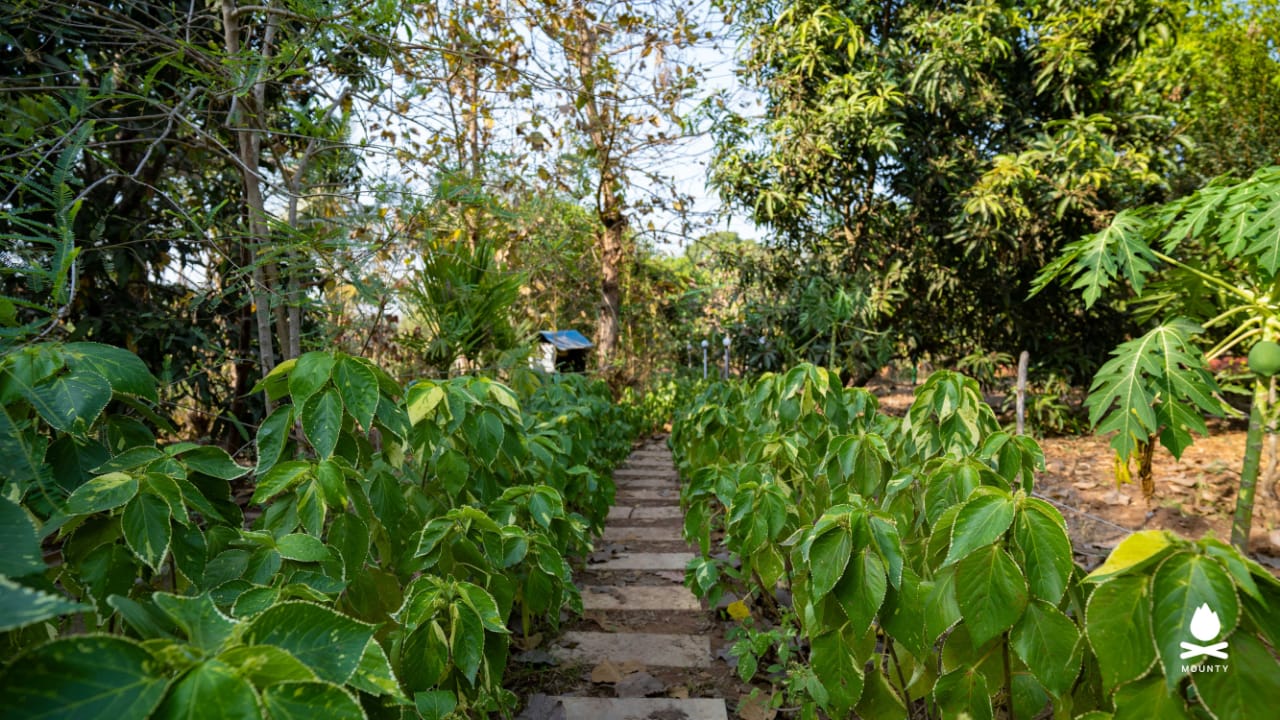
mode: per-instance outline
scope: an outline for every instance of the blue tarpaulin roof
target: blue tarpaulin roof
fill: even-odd
[[[539,333],[544,340],[552,345],[559,350],[566,350],[587,349],[594,346],[587,338],[577,331],[573,330],[566,330],[564,331],[541,331]]]

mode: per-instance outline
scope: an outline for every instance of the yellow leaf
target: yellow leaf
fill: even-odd
[[[726,609],[731,618],[739,622],[751,616],[750,609],[740,600],[730,603]]]
[[[1125,538],[1111,553],[1103,564],[1085,578],[1092,581],[1098,581],[1133,567],[1153,557],[1173,545],[1173,538],[1167,531],[1149,530],[1134,533]]]

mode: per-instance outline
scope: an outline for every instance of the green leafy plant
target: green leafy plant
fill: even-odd
[[[1107,288],[1126,281],[1138,298],[1142,316],[1168,318],[1141,337],[1119,345],[1095,378],[1088,401],[1091,420],[1100,431],[1116,431],[1112,444],[1122,461],[1159,441],[1177,458],[1192,441],[1191,432],[1206,433],[1203,415],[1225,412],[1207,363],[1227,354],[1280,338],[1280,293],[1276,293],[1280,260],[1280,167],[1269,167],[1240,182],[1224,177],[1175,202],[1118,213],[1108,228],[1071,244],[1037,277],[1036,293],[1055,282],[1069,282],[1091,306]],[[1251,385],[1252,408],[1231,541],[1243,550],[1248,544],[1264,427],[1275,425],[1269,402],[1270,379],[1258,374]]]
[[[712,528],[723,532],[724,544],[743,564],[738,576],[775,626],[770,641],[747,633],[734,644],[740,661],[757,665],[773,640],[793,633],[800,642],[793,657],[800,661],[779,691],[799,706],[801,717],[975,717],[1034,717],[1050,710],[1063,716],[1135,717],[1157,702],[1174,718],[1204,712],[1227,718],[1240,703],[1228,693],[1197,693],[1201,677],[1188,681],[1178,667],[1145,665],[1132,677],[1108,684],[1101,681],[1116,657],[1132,651],[1135,641],[1159,647],[1187,628],[1197,606],[1246,595],[1258,604],[1250,625],[1235,623],[1241,612],[1225,613],[1223,639],[1234,643],[1233,627],[1249,650],[1251,667],[1224,684],[1249,681],[1259,672],[1280,678],[1280,662],[1255,651],[1271,633],[1263,608],[1275,608],[1271,580],[1233,548],[1210,539],[1191,544],[1165,536],[1151,563],[1182,553],[1215,574],[1214,595],[1166,592],[1160,632],[1136,641],[1107,631],[1134,618],[1122,601],[1096,595],[1120,572],[1160,571],[1130,558],[1145,536],[1124,542],[1103,568],[1088,577],[1075,565],[1064,519],[1052,505],[1034,495],[1033,475],[1044,463],[1035,440],[1003,431],[975,381],[944,370],[927,378],[903,419],[881,414],[869,392],[840,387],[824,369],[803,365],[753,383],[713,385],[678,416],[672,439],[685,478],[686,535],[701,546],[704,557],[691,563],[689,584],[702,594],[714,595],[726,579],[708,556]],[[1176,579],[1160,581],[1162,588],[1179,586]]]
[[[559,623],[561,610],[582,609],[564,556],[589,549],[590,532],[601,527],[613,494],[607,471],[630,450],[631,426],[600,383],[525,380],[527,410],[512,389],[481,377],[418,383],[406,390],[373,363],[340,353],[312,352],[278,366],[258,386],[277,405],[255,434],[256,464],[248,467],[217,447],[156,441],[155,380],[135,355],[95,343],[44,343],[17,348],[0,357],[0,443],[19,462],[4,464],[0,509],[4,542],[18,551],[0,563],[0,640],[15,656],[0,673],[0,712],[21,717],[111,713],[129,718],[230,713],[246,717],[481,716],[510,709],[517,698],[501,686],[514,617],[525,634]],[[53,549],[61,561],[49,567],[41,554]]]

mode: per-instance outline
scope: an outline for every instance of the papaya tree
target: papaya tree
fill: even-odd
[[[1252,401],[1245,453],[1232,529],[1232,543],[1246,550],[1260,463],[1264,427],[1274,428],[1275,414],[1270,400],[1271,374],[1277,369],[1275,341],[1280,340],[1280,166],[1271,166],[1242,181],[1225,176],[1176,201],[1119,212],[1106,229],[1068,245],[1038,276],[1033,292],[1038,292],[1058,280],[1081,292],[1087,306],[1095,303],[1110,286],[1127,282],[1138,300],[1132,306],[1141,319],[1161,318],[1161,322],[1144,335],[1119,345],[1094,379],[1087,403],[1098,431],[1117,431],[1111,443],[1122,463],[1156,439],[1176,457],[1192,442],[1191,431],[1207,434],[1203,414],[1225,411],[1207,362],[1230,353],[1250,355]]]

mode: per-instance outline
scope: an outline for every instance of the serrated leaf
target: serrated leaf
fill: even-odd
[[[1058,603],[1067,588],[1073,568],[1072,547],[1061,517],[1054,508],[1043,501],[1033,498],[1026,498],[1015,519],[1014,530],[1015,551],[1027,578],[1030,591],[1034,596],[1054,604]]]
[[[834,716],[843,717],[857,704],[863,692],[864,680],[861,663],[853,654],[853,649],[840,632],[834,631],[811,638],[810,663],[814,673],[829,695],[828,710]]]
[[[934,685],[932,692],[934,700],[942,711],[945,718],[967,718],[971,720],[993,720],[991,701],[985,677],[975,668],[959,668],[938,678]]]
[[[335,683],[345,683],[355,671],[366,645],[373,634],[373,627],[327,608],[304,602],[289,602],[272,607],[252,619],[244,635],[244,642],[249,645],[272,645],[284,649],[313,670],[320,679]]]
[[[1080,636],[1075,624],[1055,607],[1041,600],[1035,600],[1028,604],[1024,615],[1015,625],[1010,634],[1011,647],[1029,668],[1034,676],[1051,695],[1061,698],[1070,692],[1081,669],[1082,654],[1078,644]]]
[[[277,539],[277,548],[281,556],[286,559],[303,562],[319,562],[329,559],[331,555],[329,550],[322,541],[315,537],[305,534],[290,534]]]
[[[220,611],[207,593],[196,597],[183,597],[165,593],[156,593],[151,596],[154,604],[170,618],[186,635],[193,646],[210,653],[220,648],[231,634],[235,626],[234,622]]]
[[[321,389],[329,381],[335,362],[332,353],[320,351],[312,351],[304,354],[297,358],[297,363],[289,374],[288,387],[294,405],[300,406],[304,405],[306,400]]]
[[[289,434],[293,426],[294,414],[292,405],[284,405],[275,409],[260,425],[255,438],[257,454],[257,462],[255,473],[260,476],[274,466],[282,456],[289,440]]]
[[[1156,570],[1152,582],[1152,629],[1168,688],[1173,689],[1186,673],[1181,670],[1185,666],[1191,664],[1181,659],[1182,642],[1191,640],[1203,645],[1231,634],[1238,622],[1240,609],[1234,586],[1225,570],[1211,558],[1184,552],[1174,554],[1165,559]],[[1213,638],[1198,639],[1190,634],[1192,617],[1203,604],[1217,615],[1221,628],[1218,635]]]
[[[319,458],[323,460],[331,457],[337,445],[342,428],[343,406],[339,395],[335,390],[329,389],[311,396],[304,404],[301,417],[304,432],[314,448]]]
[[[1186,720],[1190,718],[1184,701],[1166,687],[1159,676],[1147,678],[1127,684],[1118,689],[1114,695],[1113,700],[1116,710],[1113,716],[1114,720]]]
[[[955,584],[955,597],[975,646],[981,646],[1014,625],[1022,615],[1029,599],[1026,580],[1014,560],[999,545],[992,545],[971,554],[956,565]]]
[[[57,377],[25,390],[24,396],[49,425],[62,432],[83,433],[88,431],[111,399],[112,390],[110,384],[98,374],[79,372]]]
[[[266,688],[262,694],[263,704],[272,720],[314,720],[318,718],[329,720],[366,720],[366,715],[354,697],[338,685],[321,682],[283,683]]]
[[[1214,717],[1223,720],[1230,718],[1247,718],[1261,713],[1263,708],[1273,707],[1280,694],[1280,665],[1266,647],[1252,635],[1237,633],[1231,637],[1230,658],[1227,670],[1215,672],[1198,672],[1191,675],[1194,685],[1204,705]]]
[[[831,592],[848,619],[851,632],[855,635],[860,635],[866,631],[882,606],[887,588],[886,574],[883,562],[878,554],[872,548],[864,548],[851,558],[848,567]]]
[[[158,573],[167,555],[172,534],[171,514],[168,504],[158,496],[149,492],[142,492],[127,504],[123,513],[121,525],[126,543],[136,556],[154,571]]]
[[[71,613],[92,611],[93,607],[75,602],[60,596],[47,593],[20,585],[5,577],[0,577],[0,632],[6,632]]]
[[[64,720],[68,718],[146,718],[162,700],[169,681],[151,655],[137,643],[123,638],[103,636],[79,636],[55,640],[26,653],[7,666],[0,676],[0,686],[6,689],[0,696],[0,717],[23,718],[29,720]]]
[[[1100,582],[1118,574],[1137,569],[1159,558],[1174,546],[1174,539],[1167,531],[1155,530],[1134,532],[1119,543],[1112,551],[1103,564],[1086,576],[1089,581]]]
[[[367,645],[355,673],[349,682],[352,687],[376,696],[387,695],[401,700],[405,700],[385,652],[377,640],[373,639]]]
[[[19,577],[35,573],[43,572],[46,568],[35,526],[23,508],[7,498],[0,497],[0,549],[0,576]]]
[[[122,348],[91,342],[66,343],[63,347],[63,356],[74,370],[84,369],[103,377],[115,392],[142,397],[153,401],[157,400],[157,380],[138,356]]]
[[[808,553],[810,575],[812,587],[811,598],[815,603],[831,591],[844,573],[852,552],[852,539],[848,528],[835,526],[813,540]]]
[[[1011,497],[1004,493],[993,490],[979,494],[975,492],[959,511],[951,530],[952,538],[948,554],[943,566],[949,565],[959,561],[978,548],[989,545],[1002,536],[1012,523],[1014,512],[1014,505]]]
[[[138,493],[138,479],[124,473],[109,473],[93,479],[76,489],[68,499],[65,509],[66,513],[72,515],[90,514],[115,508],[125,504]]]
[[[250,502],[257,504],[264,503],[277,495],[290,489],[297,484],[311,472],[312,466],[310,462],[295,460],[276,464],[264,475],[258,478],[256,487]]]
[[[253,687],[230,666],[214,659],[203,662],[187,671],[173,686],[153,717],[159,720],[214,720],[220,718],[235,718],[249,720],[262,717]]]
[[[353,358],[344,355],[336,364],[333,370],[333,380],[346,409],[366,431],[370,428],[379,403],[379,390],[378,381],[373,371]]]
[[[236,463],[226,451],[221,448],[213,446],[201,446],[179,455],[180,460],[190,470],[224,480],[233,480],[241,477],[250,472],[250,468],[243,467]]]
[[[441,690],[420,692],[415,694],[415,707],[424,720],[445,720],[455,709],[457,705],[457,698],[453,692]]]
[[[318,679],[312,671],[286,651],[272,646],[239,646],[227,650],[218,656],[219,660],[237,669],[238,673],[258,687],[265,687],[281,683],[291,682],[314,681]]]
[[[449,607],[452,618],[450,640],[450,648],[453,664],[469,683],[474,683],[483,658],[484,642],[484,627],[479,615],[468,606],[455,604]]]

